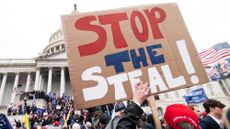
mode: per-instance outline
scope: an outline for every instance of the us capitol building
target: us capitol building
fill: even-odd
[[[12,103],[16,103],[16,104],[20,102],[19,98],[21,93],[31,91],[33,90],[38,91],[44,91],[48,93],[55,93],[59,96],[65,95],[72,96],[72,93],[69,75],[67,59],[65,48],[65,44],[62,30],[61,28],[54,32],[50,37],[48,45],[44,48],[43,52],[39,56],[32,59],[0,59],[0,107],[4,107]],[[160,94],[155,98],[158,112],[159,115],[162,116],[167,106],[174,103],[180,103],[187,104],[183,97],[186,93],[195,88],[203,88],[208,98],[216,99],[221,101],[227,105],[230,103],[230,80],[226,79],[218,82],[211,82],[201,85],[179,90],[169,92]],[[202,103],[198,106],[202,107]]]

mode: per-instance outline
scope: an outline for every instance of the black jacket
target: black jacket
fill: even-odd
[[[205,118],[200,121],[200,125],[201,129],[221,129],[220,125],[213,119],[212,119],[208,114]],[[225,128],[223,129],[228,129],[226,128]]]
[[[143,113],[143,111],[136,103],[132,102],[131,102],[126,109],[125,108],[124,114],[120,119],[117,124],[117,125],[116,129],[136,129],[136,126]]]

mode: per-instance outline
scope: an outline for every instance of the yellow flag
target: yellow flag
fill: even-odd
[[[67,122],[69,119],[72,109],[71,107],[70,109],[67,116],[65,120],[64,127],[67,127]]]
[[[23,119],[25,126],[26,129],[30,129],[29,117],[27,113],[24,115],[24,119]]]

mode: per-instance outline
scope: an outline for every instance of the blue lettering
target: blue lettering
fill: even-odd
[[[137,55],[134,49],[130,50],[130,53],[132,60],[133,65],[135,69],[141,68],[140,62],[141,64],[141,61],[144,67],[148,66],[147,60],[146,59],[146,55],[143,48],[139,48],[138,50],[140,54],[140,56],[137,56]]]
[[[115,69],[116,73],[124,72],[124,67],[122,63],[123,62],[128,62],[130,61],[129,54],[128,50],[124,51],[121,52],[117,53],[116,53],[109,55],[107,55],[104,57],[106,62],[106,66],[111,66],[113,65]]]
[[[153,49],[162,48],[161,44],[156,44],[158,45],[153,45],[146,47],[148,53],[151,61],[153,65],[156,64],[164,63],[165,61],[164,56],[162,55],[158,55],[157,57],[157,53],[156,50]]]

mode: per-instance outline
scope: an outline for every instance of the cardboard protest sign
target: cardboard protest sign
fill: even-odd
[[[70,77],[77,108],[85,108],[114,102],[123,99],[128,99],[132,98],[133,89],[135,84],[141,80],[149,82],[151,89],[151,94],[154,94],[204,83],[208,81],[207,77],[197,53],[196,49],[186,27],[176,3],[170,4],[148,5],[145,6],[133,7],[111,10],[85,13],[81,13],[74,15],[66,15],[62,16],[63,29],[69,67]]]

